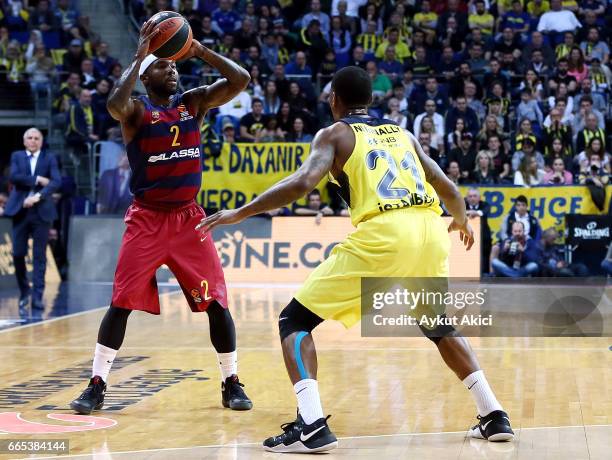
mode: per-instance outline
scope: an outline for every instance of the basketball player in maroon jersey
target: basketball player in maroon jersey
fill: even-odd
[[[102,408],[108,375],[114,359],[123,341],[128,317],[133,309],[159,315],[160,309],[155,272],[161,265],[166,264],[177,278],[192,311],[199,312],[206,311],[209,318],[211,341],[217,352],[222,378],[222,405],[235,410],[248,410],[253,406],[237,377],[236,339],[234,322],[228,310],[226,288],[221,265],[211,237],[201,240],[194,228],[204,216],[204,210],[194,201],[201,186],[201,167],[200,124],[207,111],[230,100],[248,85],[250,78],[248,72],[235,63],[210,50],[194,40],[184,59],[195,57],[201,59],[217,69],[223,77],[210,86],[202,86],[181,94],[177,93],[178,75],[175,62],[148,54],[150,39],[158,32],[150,20],[141,28],[139,44],[134,61],[121,77],[108,99],[107,107],[111,115],[120,122],[132,173],[130,186],[135,198],[125,216],[126,226],[116,270],[111,304],[101,323],[94,355],[92,377],[86,390],[71,403],[71,408],[80,414],[89,414],[94,410]],[[142,79],[147,95],[136,98],[131,96],[138,78]]]

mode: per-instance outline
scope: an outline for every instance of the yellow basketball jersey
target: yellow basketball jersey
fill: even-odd
[[[432,185],[427,182],[423,168],[410,139],[404,130],[389,120],[361,117],[351,117],[340,120],[349,125],[354,132],[356,140],[354,149],[343,168],[343,174],[332,181],[341,186],[340,194],[348,204],[353,225],[377,215],[399,209],[413,208],[434,210],[438,215],[442,214],[439,199]]]

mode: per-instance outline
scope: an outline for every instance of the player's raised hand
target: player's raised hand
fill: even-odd
[[[239,208],[234,210],[222,210],[210,216],[203,218],[199,224],[195,228],[203,237],[204,234],[209,232],[216,227],[222,225],[228,225],[241,222],[245,217],[241,216]]]
[[[154,22],[148,19],[143,25],[140,31],[139,42],[136,54],[136,58],[143,59],[149,54],[149,46],[151,38],[156,35],[159,31]]]
[[[474,237],[473,230],[469,224],[467,218],[463,223],[459,223],[454,218],[448,228],[448,232],[456,231],[460,231],[460,239],[464,244],[467,250],[469,251],[473,245],[475,240]]]

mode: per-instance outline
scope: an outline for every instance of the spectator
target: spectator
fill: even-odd
[[[398,29],[393,27],[388,30],[388,34],[387,39],[382,42],[376,49],[375,57],[382,60],[385,55],[386,50],[388,46],[393,46],[395,50],[395,56],[397,60],[403,63],[410,57],[410,50],[407,44],[399,40],[400,36],[400,33]]]
[[[464,180],[468,180],[470,173],[476,168],[476,152],[473,145],[473,136],[468,132],[462,134],[461,140],[459,148],[456,148],[450,151],[449,156],[449,161],[455,161],[458,163],[461,174],[461,178]]]
[[[510,145],[508,139],[508,135],[504,133],[502,128],[498,121],[497,117],[493,115],[489,115],[485,117],[483,125],[476,138],[476,146],[477,150],[488,148],[488,141],[490,136],[497,136],[500,140],[505,151],[510,150]]]
[[[228,34],[232,34],[241,27],[241,17],[237,12],[233,10],[231,0],[219,0],[219,8],[214,11],[212,15],[212,29],[220,36]]]
[[[76,155],[82,156],[87,154],[88,145],[99,140],[99,120],[97,120],[95,114],[91,105],[92,99],[91,91],[83,89],[80,93],[78,102],[71,105],[67,115],[67,122],[66,140],[67,144],[74,149]]]
[[[231,100],[224,104],[219,107],[219,114],[222,116],[230,116],[237,120],[239,120],[248,113],[248,108],[252,105],[251,101],[251,97],[246,91],[242,91],[236,96]]]
[[[591,155],[598,155],[601,159],[603,168],[608,172],[610,172],[610,156],[605,150],[603,142],[601,138],[597,137],[590,138],[590,140],[585,150],[579,153],[576,157],[575,161],[579,166],[580,170],[587,169]]]
[[[563,144],[566,148],[565,155],[571,155],[572,151],[571,147],[572,143],[572,128],[564,124],[563,125],[562,112],[559,108],[554,108],[547,117],[544,122],[544,140],[547,147],[544,153],[548,156],[550,152],[550,147],[554,138],[558,138],[562,140]]]
[[[419,134],[421,133],[425,133],[429,134],[430,138],[430,145],[436,149],[441,154],[445,152],[444,138],[445,137],[437,133],[436,128],[431,117],[427,116],[422,118],[419,130]]]
[[[466,123],[466,127],[468,132],[475,136],[479,129],[479,125],[477,116],[473,109],[468,107],[466,98],[463,96],[458,96],[455,101],[455,106],[449,109],[446,115],[446,131],[451,131],[455,123],[456,119],[460,117],[463,118]]]
[[[440,58],[435,66],[435,72],[444,76],[447,81],[450,81],[455,74],[458,64],[454,56],[454,52],[451,46],[445,46],[442,50],[442,54]]]
[[[118,82],[122,75],[123,71],[122,65],[118,62],[111,66],[111,70],[110,75],[108,75],[109,80],[111,81],[113,86]]]
[[[309,107],[309,103],[304,93],[297,82],[293,81],[290,84],[290,91],[288,101],[290,105],[291,110],[294,114],[304,116],[310,123],[312,113]]]
[[[97,80],[101,76],[94,70],[94,65],[92,59],[87,58],[82,61],[81,66],[81,79],[83,88],[91,90],[95,88]]]
[[[277,90],[276,82],[273,80],[268,80],[265,85],[265,88],[263,96],[264,112],[265,115],[275,115],[280,108],[281,101],[278,95]]]
[[[471,220],[477,217],[480,217],[481,253],[481,271],[488,271],[488,263],[491,250],[491,232],[488,222],[488,218],[490,211],[490,207],[488,203],[480,199],[480,193],[477,188],[468,188],[468,191],[465,200],[467,217]]]
[[[240,139],[243,141],[260,142],[261,132],[263,130],[265,121],[263,111],[263,103],[259,98],[254,98],[252,101],[252,111],[244,116],[240,119]]]
[[[591,118],[591,119],[595,118],[597,121],[597,128],[601,129],[605,128],[605,122],[603,114],[597,110],[593,108],[593,100],[589,97],[585,96],[581,98],[578,114],[573,118],[572,127],[573,132],[578,132],[587,127],[587,123],[587,119]],[[593,130],[593,124],[591,123],[587,128]],[[577,145],[577,151],[579,148]]]
[[[205,46],[212,49],[216,49],[218,44],[220,40],[220,36],[217,31],[214,30],[213,26],[212,17],[209,15],[204,15],[201,20],[201,26],[193,29],[194,39],[198,40]]]
[[[528,276],[532,276],[538,273],[539,268],[537,262],[538,254],[536,242],[526,233],[522,221],[516,221],[512,223],[510,237],[499,243],[494,249],[491,255],[492,259],[491,263],[492,269],[496,276],[516,278]]]
[[[39,0],[35,9],[30,16],[28,22],[28,28],[31,30],[39,30],[42,32],[47,32],[59,29],[59,25],[56,17],[52,10],[50,9],[48,0]]]
[[[306,54],[302,51],[298,51],[295,56],[294,60],[286,65],[284,70],[286,74],[293,75],[303,75],[312,76],[312,69],[307,65]]]
[[[588,69],[585,63],[584,57],[581,49],[575,46],[571,49],[568,60],[568,75],[573,76],[576,80],[578,86],[588,75]]]
[[[325,79],[322,81],[330,81],[338,68],[338,62],[334,50],[330,48],[326,52],[324,59],[319,68],[319,74]]]
[[[11,156],[10,180],[14,186],[4,209],[4,215],[13,218],[13,262],[18,285],[20,290],[19,308],[23,309],[28,305],[31,297],[32,307],[38,309],[45,308],[42,301],[45,284],[46,258],[46,250],[49,232],[52,223],[58,216],[51,195],[60,189],[61,179],[56,157],[50,152],[43,149],[43,135],[37,128],[30,128],[24,134],[23,139],[25,150],[15,151]],[[31,236],[33,240],[33,291],[30,287],[25,260],[28,249],[28,240]]]
[[[293,213],[297,216],[316,216],[316,223],[320,224],[322,216],[330,216],[335,215],[333,211],[326,203],[322,202],[321,195],[318,189],[315,189],[307,194],[307,206],[296,206]]]
[[[264,127],[261,133],[261,142],[277,142],[284,141],[285,137],[283,132],[278,126],[277,120],[275,116],[266,116],[264,119]]]
[[[360,67],[365,70],[366,66],[365,52],[363,47],[360,45],[356,45],[353,49],[352,54],[352,58],[349,64],[355,66]]]
[[[263,98],[263,85],[262,80],[260,77],[260,67],[256,64],[250,66],[249,70],[249,74],[251,78],[247,86],[246,91],[250,94],[252,98]]]
[[[569,66],[569,62],[566,58],[562,58],[557,61],[556,71],[549,80],[548,84],[551,91],[555,91],[560,83],[564,83],[567,87],[569,94],[574,94],[577,88],[577,84],[576,79],[574,76],[568,74]]]
[[[488,37],[492,36],[495,20],[493,16],[486,10],[485,1],[483,0],[477,0],[474,2],[475,6],[475,12],[469,15],[468,22],[470,30],[478,29],[482,31],[483,35]]]
[[[396,59],[395,47],[393,45],[389,45],[385,51],[384,59],[380,61],[378,66],[382,74],[387,75],[391,81],[398,81],[399,77],[403,74],[403,67],[401,63]]]
[[[239,49],[244,50],[248,49],[253,44],[257,43],[257,34],[255,30],[254,25],[252,20],[248,18],[244,18],[241,23],[240,27],[234,34],[234,46],[238,47]]]
[[[510,160],[503,147],[500,137],[496,135],[490,135],[487,141],[487,149],[491,157],[492,165],[494,171],[500,182],[507,183],[511,183],[512,175],[511,171]]]
[[[560,123],[571,128],[571,124],[573,120],[573,117],[570,112],[567,111],[567,99],[560,98],[555,100],[555,105],[549,114],[544,120],[543,125],[545,127],[550,127],[553,123],[553,113],[557,115],[557,109],[560,116]]]
[[[548,99],[548,103],[550,110],[557,106],[560,101],[564,101],[566,104],[563,116],[564,119],[571,119],[572,112],[574,111],[573,100],[569,95],[569,91],[567,86],[565,82],[560,82],[556,88],[554,96],[550,96]]]
[[[0,217],[2,217],[4,215],[6,204],[8,200],[8,195],[3,191],[1,191],[0,194]]]
[[[588,269],[584,264],[578,263],[568,264],[565,259],[563,246],[554,243],[559,237],[557,230],[553,228],[549,228],[543,232],[540,244],[540,254],[539,263],[541,276],[552,277],[583,277],[588,276]]]
[[[303,17],[301,21],[301,27],[305,29],[310,25],[313,20],[317,20],[322,32],[324,36],[328,36],[330,31],[330,19],[328,15],[321,10],[321,4],[320,0],[311,0],[310,5],[310,12]]]
[[[483,104],[477,96],[477,89],[476,85],[472,82],[466,82],[464,85],[464,94],[469,108],[471,108],[476,114],[480,123],[485,118],[486,110]]]
[[[95,90],[92,93],[92,103],[91,103],[94,113],[94,118],[98,120],[99,126],[98,132],[104,135],[108,130],[110,128],[117,125],[117,123],[110,115],[106,107],[107,102],[111,88],[109,80],[105,78],[101,78],[96,84]]]
[[[537,148],[538,144],[537,138],[533,131],[531,121],[525,118],[520,120],[519,127],[518,131],[514,139],[513,145],[515,150],[519,151],[523,149],[523,141],[528,138],[532,141],[533,145]]]
[[[580,85],[580,91],[574,97],[573,107],[577,109],[581,106],[581,102],[582,98],[589,97],[592,101],[593,105],[593,109],[598,111],[603,114],[607,109],[607,105],[606,101],[602,95],[596,92],[592,92],[593,85],[592,80],[588,78],[584,78]]]
[[[81,72],[81,65],[83,61],[87,56],[83,48],[83,44],[82,40],[76,38],[71,40],[68,50],[63,57],[63,70],[69,72]]]
[[[455,161],[449,161],[448,166],[446,170],[447,174],[447,178],[456,185],[463,183],[463,181],[458,163]]]
[[[415,14],[413,20],[413,24],[416,29],[423,30],[430,39],[434,39],[436,32],[438,16],[435,12],[431,11],[431,6],[429,0],[423,0],[421,3],[421,7],[420,12]]]
[[[538,124],[536,125],[541,126],[543,122],[543,115],[536,100],[535,101],[533,95],[530,90],[524,89],[526,90],[521,91],[521,101],[518,105],[516,111],[516,117],[519,119],[526,119],[533,123]]]
[[[107,77],[111,72],[113,65],[118,61],[112,57],[108,53],[109,47],[106,42],[102,41],[97,45],[96,50],[96,56],[93,61],[93,65],[95,70],[99,76],[103,77]]]
[[[16,40],[10,40],[6,48],[5,56],[0,59],[0,72],[4,74],[0,76],[3,81],[5,78],[8,83],[18,83],[24,80],[26,68],[26,59],[21,51],[19,42]]]
[[[525,234],[537,241],[541,238],[541,228],[539,222],[528,210],[528,205],[527,198],[523,195],[519,195],[515,200],[514,205],[509,214],[505,217],[500,230],[500,239],[510,238],[509,232],[514,222],[522,222]]]
[[[572,185],[573,181],[572,174],[568,171],[565,170],[565,163],[561,157],[556,157],[552,162],[552,169],[543,176],[542,183],[544,185]],[[561,140],[557,138],[555,141],[561,144]],[[553,144],[553,151],[555,147]]]
[[[294,115],[291,111],[290,104],[286,101],[282,101],[280,109],[276,116],[277,120],[277,124],[284,134],[285,138],[288,135],[292,128],[292,124]]]
[[[505,13],[502,18],[500,25],[502,28],[506,27],[510,27],[517,33],[524,34],[526,35],[530,28],[531,18],[529,14],[523,11],[523,5],[521,0],[512,0],[512,10]]]
[[[569,60],[569,56],[571,51],[574,46],[576,46],[575,41],[575,36],[573,32],[567,32],[563,33],[563,42],[555,47],[555,54],[557,59],[565,58]]]
[[[563,140],[559,137],[553,137],[549,144],[546,145],[546,153],[545,160],[548,165],[552,164],[553,160],[558,158],[562,159],[567,168],[572,164],[572,160],[571,154],[567,153],[572,151],[569,146],[565,145]]]
[[[545,173],[543,169],[539,169],[537,161],[534,156],[525,155],[514,175],[514,185],[524,186],[527,187],[542,184]],[[528,145],[526,142],[524,145]]]
[[[543,14],[540,18],[538,23],[537,30],[541,32],[546,33],[550,36],[552,43],[559,43],[561,34],[566,31],[573,31],[581,27],[581,23],[577,19],[573,12],[563,9],[561,0],[550,0],[551,10]]]
[[[399,126],[403,128],[407,128],[406,123],[407,125],[407,119],[400,111],[400,103],[398,99],[393,96],[388,102],[387,106],[388,110],[385,116],[385,118],[394,122]]]
[[[338,68],[344,67],[348,64],[350,56],[350,51],[352,47],[352,40],[349,31],[345,29],[339,16],[333,16],[331,23],[331,31],[329,37],[329,43],[335,52]]]
[[[486,185],[491,185],[499,183],[498,177],[492,165],[491,156],[489,152],[485,150],[481,150],[476,156],[476,161],[475,159],[476,166],[471,175],[471,182],[475,184]]]
[[[534,71],[538,75],[547,75],[551,73],[550,67],[546,64],[542,50],[535,49],[530,52],[530,60],[522,62],[527,71],[530,70]],[[541,100],[541,93],[537,95]]]
[[[422,113],[426,110],[425,105],[426,101],[430,99],[434,101],[436,105],[436,111],[443,113],[447,111],[448,107],[448,95],[445,89],[440,86],[435,76],[430,76],[426,78],[424,91],[415,89],[412,93],[409,105],[411,113],[415,115]],[[449,125],[454,127],[454,122]]]
[[[313,138],[312,135],[304,132],[304,126],[305,128],[304,120],[298,116],[294,118],[291,132],[287,140],[290,142],[299,142],[304,143],[311,142]]]
[[[595,57],[605,64],[608,64],[609,60],[610,50],[608,44],[600,39],[599,29],[596,27],[589,27],[587,39],[580,44],[580,48],[585,57],[586,62],[590,63]]]
[[[522,42],[519,34],[516,34],[513,28],[509,27],[504,27],[500,38],[496,42],[494,49],[495,56],[499,59],[502,59],[503,55],[509,53],[515,58],[520,58],[522,51]]]
[[[609,181],[609,175],[604,168],[602,158],[597,154],[591,154],[589,158],[589,163],[581,169],[578,179],[579,185],[586,185],[589,190],[592,200],[595,205],[600,211],[604,210],[605,197],[606,195],[605,188]]]
[[[36,45],[33,54],[26,64],[26,71],[29,75],[29,80],[33,93],[37,93],[41,97],[48,97],[50,89],[51,77],[55,75],[55,67],[52,58],[47,53],[44,44]]]
[[[374,61],[371,61],[366,64],[366,70],[368,73],[372,82],[372,87],[373,105],[379,105],[385,99],[391,95],[392,91],[392,86],[391,82],[387,76],[379,73],[377,65]]]
[[[377,32],[377,22],[373,20],[368,20],[367,24],[362,33],[358,35],[356,40],[357,44],[363,47],[364,52],[365,56],[371,59],[375,58],[375,54],[378,47],[382,42],[382,33]],[[373,4],[369,4],[368,7],[376,8]]]
[[[499,59],[495,58],[491,58],[489,62],[489,69],[485,73],[483,79],[483,84],[485,88],[491,88],[494,83],[500,83],[506,91],[509,87],[509,77],[506,71],[502,69],[501,64]]]
[[[469,62],[465,62],[460,63],[458,75],[453,78],[450,83],[450,94],[452,98],[457,98],[464,95],[464,91],[466,83],[473,83],[477,89],[476,93],[479,98],[482,94],[480,83],[474,78]]]
[[[529,137],[525,137],[521,143],[521,150],[516,150],[512,157],[512,167],[513,171],[518,171],[520,165],[525,157],[530,157],[536,160],[537,170],[544,169],[545,165],[544,158],[540,152],[535,149],[535,142]],[[515,185],[518,185],[515,178]]]
[[[123,153],[120,157],[116,168],[106,170],[99,179],[98,191],[97,214],[118,214],[123,215],[132,202],[133,198],[129,185],[131,176],[131,171],[127,155]]]
[[[446,11],[440,15],[437,25],[437,34],[439,37],[443,35],[445,31],[449,28],[449,19],[456,24],[456,28],[458,35],[464,37],[467,31],[468,21],[467,14],[459,10],[460,5],[458,0],[448,0]]]
[[[444,117],[436,112],[437,107],[436,103],[434,99],[429,99],[425,101],[424,107],[425,111],[416,116],[413,127],[414,136],[418,137],[422,120],[424,117],[428,117],[432,119],[435,129],[436,134],[443,136],[445,132],[444,121]]]
[[[530,42],[525,46],[524,51],[522,55],[524,62],[528,61],[530,57],[533,57],[533,51],[540,51],[542,55],[544,64],[550,67],[554,65],[555,61],[555,55],[553,50],[546,42],[543,34],[539,31],[533,31],[531,34],[531,38]]]
[[[229,118],[225,118],[223,122],[222,127],[222,134],[224,143],[232,144],[236,143],[235,128],[234,124]]]

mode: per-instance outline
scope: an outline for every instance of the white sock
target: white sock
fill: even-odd
[[[299,412],[305,423],[309,425],[323,417],[323,412],[318,389],[318,382],[313,379],[304,379],[297,382],[294,386],[294,388],[298,402]]]
[[[95,352],[93,362],[92,377],[97,376],[101,377],[104,382],[107,383],[108,376],[114,360],[117,354],[118,350],[113,349],[97,343],[95,348]]]
[[[463,381],[464,385],[468,388],[476,404],[479,415],[483,417],[496,410],[503,410],[501,405],[496,398],[482,370],[479,370],[467,376]]]
[[[237,375],[238,364],[237,363],[237,350],[229,353],[217,353],[218,360],[223,383],[229,377],[235,374]]]

